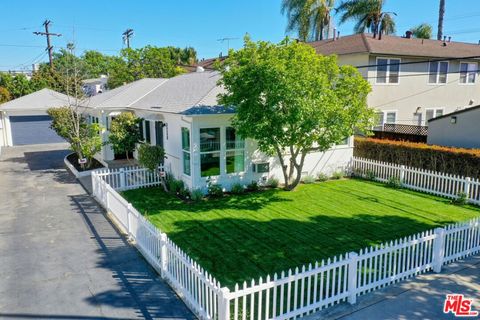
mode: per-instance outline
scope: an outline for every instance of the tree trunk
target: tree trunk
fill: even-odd
[[[291,164],[293,164],[293,171],[291,167],[292,176],[294,170],[296,173],[295,179],[290,183],[286,184],[284,190],[289,191],[291,191],[296,188],[296,186],[300,183],[301,179],[301,176],[305,158],[307,154],[307,151],[302,151],[301,156],[300,162],[298,163],[297,163],[296,159],[298,155],[299,151],[298,149],[297,152],[293,155],[291,155],[291,160],[293,157],[293,161],[291,161]],[[291,175],[289,180],[290,182],[291,180]]]
[[[445,12],[445,0],[440,0],[439,11],[438,25],[437,40],[442,40],[443,36],[443,24]]]

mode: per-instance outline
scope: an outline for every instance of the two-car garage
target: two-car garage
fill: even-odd
[[[51,119],[47,114],[48,109],[54,107],[60,107],[68,104],[68,97],[62,94],[49,89],[43,89],[34,93],[16,99],[0,105],[0,145],[3,139],[3,145],[10,146],[37,144],[60,143],[65,141],[54,132],[50,127]]]

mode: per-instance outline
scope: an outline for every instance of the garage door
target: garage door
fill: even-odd
[[[45,114],[41,116],[10,116],[10,120],[12,135],[12,139],[13,145],[43,144],[50,143],[55,143],[66,142],[60,137],[50,128],[51,118]]]

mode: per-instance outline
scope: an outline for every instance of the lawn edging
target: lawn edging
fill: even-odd
[[[480,219],[476,218],[464,223],[453,224],[376,246],[328,259],[326,264],[298,268],[264,279],[252,280],[250,284],[244,283],[242,288],[237,285],[231,293],[228,288],[223,287],[196,262],[187,255],[163,233],[146,219],[107,182],[111,175],[119,176],[119,172],[106,169],[92,172],[93,193],[98,202],[116,217],[134,239],[149,263],[159,267],[163,278],[177,291],[194,313],[202,319],[218,318],[219,320],[240,319],[246,311],[253,312],[253,319],[267,318],[278,316],[287,319],[309,314],[325,307],[344,302],[355,303],[357,296],[428,271],[441,272],[443,265],[480,252]],[[138,168],[134,170],[122,170],[120,178],[123,190],[130,188],[130,183],[140,184],[139,178],[147,176],[146,171]],[[131,171],[135,173],[134,183],[127,178]],[[152,186],[151,177],[144,180],[144,185]],[[283,292],[288,287],[285,310]],[[294,287],[294,297],[290,295]],[[294,305],[290,304],[293,297]]]
[[[84,177],[90,176],[93,170],[82,171],[78,171],[70,162],[67,158],[70,154],[64,157],[64,162],[66,166],[74,176],[78,179]]]

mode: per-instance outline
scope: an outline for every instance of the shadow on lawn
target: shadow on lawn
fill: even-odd
[[[175,232],[168,233],[172,240],[224,284],[230,287],[237,283],[283,271],[317,261],[364,248],[425,231],[452,222],[448,220],[440,221],[436,224],[429,224],[401,216],[376,216],[360,214],[353,217],[316,216],[306,221],[279,219],[264,221],[245,219],[191,220],[175,222]]]

